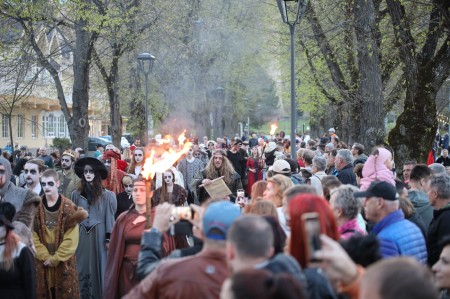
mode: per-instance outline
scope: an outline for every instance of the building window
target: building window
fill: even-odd
[[[60,128],[60,121],[59,117],[58,117],[53,114],[49,114],[49,115],[42,116],[42,118],[43,136],[46,138],[51,138],[58,137],[58,135]]]
[[[6,114],[2,114],[2,137],[4,138],[8,138],[9,136],[9,119]]]
[[[19,138],[23,138],[24,134],[23,129],[23,117],[20,113],[17,117],[17,137]]]
[[[62,138],[67,136],[66,131],[66,124],[64,115],[61,115],[59,118],[59,134],[58,136]]]
[[[31,134],[33,138],[36,138],[37,136],[37,116],[32,116],[31,125],[31,129],[32,133]]]

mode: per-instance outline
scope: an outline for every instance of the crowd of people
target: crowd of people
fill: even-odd
[[[111,143],[88,156],[79,148],[49,155],[47,148],[40,148],[33,156],[24,146],[10,156],[0,157],[0,294],[6,298],[106,298],[234,298],[311,298],[409,298],[450,299],[450,180],[447,149],[427,164],[405,161],[401,179],[395,173],[393,152],[387,145],[381,145],[367,151],[361,143],[347,145],[340,140],[335,129],[331,128],[321,138],[313,139],[307,134],[297,137],[294,146],[283,132],[270,136],[254,133],[243,138],[191,139],[192,147],[172,166],[148,181],[142,175],[146,156],[151,148],[159,155],[170,147],[177,149],[177,142],[153,140],[145,146],[138,140],[131,147],[121,151]],[[210,195],[215,182],[222,182],[229,194],[218,198]],[[291,145],[295,147],[296,157],[291,157]]]

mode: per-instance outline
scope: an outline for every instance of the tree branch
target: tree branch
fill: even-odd
[[[411,33],[410,29],[411,27],[406,16],[405,8],[399,0],[386,0],[388,10],[392,20],[394,33],[395,33],[396,45],[399,50],[400,58],[404,63],[405,65],[410,66],[406,69],[417,69],[417,64],[415,58],[416,57],[415,50],[415,41]]]
[[[309,12],[306,16],[313,29],[314,35],[326,62],[331,74],[332,79],[334,83],[340,92],[343,93],[344,97],[347,97],[347,93],[350,89],[346,82],[343,74],[337,62],[337,59],[334,53],[335,53],[332,47],[327,40],[327,39],[320,24],[311,2],[308,3],[309,9],[308,7]]]
[[[432,58],[435,53],[438,42],[443,33],[439,25],[439,8],[437,5],[433,5],[432,11],[430,12],[428,28],[425,42],[418,56],[418,61],[420,65],[421,65],[427,62]]]
[[[314,79],[314,81],[316,85],[319,89],[322,94],[333,103],[335,104],[338,102],[335,97],[331,95],[328,91],[322,84],[319,79],[317,75],[317,71],[312,61],[312,58],[309,52],[308,48],[307,48],[302,40],[300,40],[300,44],[303,48],[306,56],[308,64]]]
[[[444,81],[449,77],[450,73],[450,37],[447,38],[442,45],[435,56],[426,66],[431,68],[432,72],[433,79],[431,81],[433,86],[435,90],[439,89]]]

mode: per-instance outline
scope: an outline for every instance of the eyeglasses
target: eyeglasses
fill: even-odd
[[[24,173],[27,174],[29,173],[34,175],[37,174],[37,171],[33,169],[32,170],[24,169]]]
[[[40,182],[41,186],[45,187],[47,185],[51,187],[53,187],[55,184],[55,182],[51,182],[45,183],[47,182],[41,182],[41,184]]]
[[[201,156],[201,154],[199,153],[195,153],[194,156]]]
[[[85,169],[84,172],[84,174],[90,174],[88,173],[93,174],[94,174],[94,171],[91,169]]]
[[[61,159],[62,162],[69,162],[72,160],[70,159]]]

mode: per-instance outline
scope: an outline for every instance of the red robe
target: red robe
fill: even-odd
[[[250,195],[253,184],[257,181],[262,180],[262,170],[264,161],[261,159],[248,158],[246,166],[247,170],[248,170],[247,174],[248,180],[247,189],[246,191],[248,195]],[[249,170],[248,171],[249,168],[256,169],[256,173],[254,173]]]
[[[133,276],[136,271],[139,250],[136,250],[134,258],[130,256],[130,250],[126,249],[127,234],[134,229],[141,229],[141,237],[145,227],[145,221],[134,225],[132,223],[139,215],[133,206],[129,211],[121,214],[116,221],[111,236],[107,257],[104,286],[104,298],[113,299],[119,299],[130,291],[135,286],[140,282]],[[165,232],[163,235],[163,256],[165,256],[175,249],[175,244],[172,237],[170,237]],[[151,219],[154,220],[154,207],[151,212]],[[137,248],[139,249],[140,239]]]

